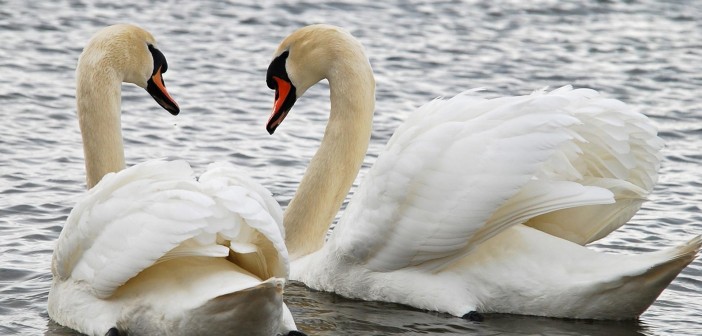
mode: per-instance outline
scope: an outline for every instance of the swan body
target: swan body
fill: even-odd
[[[115,25],[101,30],[89,42],[80,58],[77,73],[77,100],[79,120],[83,137],[89,190],[73,209],[57,241],[52,260],[53,279],[48,301],[49,316],[58,323],[89,335],[201,335],[205,334],[276,335],[296,329],[291,314],[282,300],[284,284],[289,270],[287,251],[284,244],[281,209],[268,191],[226,163],[213,163],[197,180],[188,162],[157,160],[144,162],[125,169],[120,126],[120,86],[123,81],[134,83],[147,89],[159,104],[176,115],[179,107],[165,89],[162,74],[168,68],[165,58],[155,46],[155,41],[149,33],[133,25]]]
[[[286,242],[291,255],[291,279],[302,281],[309,287],[359,299],[395,302],[461,316],[475,311],[590,319],[626,319],[638,317],[697,254],[702,244],[700,236],[672,249],[640,255],[599,254],[583,246],[604,237],[631,219],[656,183],[662,142],[649,120],[620,101],[604,98],[594,90],[565,88],[522,96],[485,99],[470,91],[449,99],[437,99],[416,110],[396,131],[360,185],[326,243],[323,237],[358,171],[370,137],[369,125],[354,125],[372,121],[374,89],[371,70],[359,42],[340,28],[317,24],[296,31],[282,42],[268,70],[268,86],[277,90],[275,106],[267,127],[270,133],[276,130],[294,103],[309,87],[325,77],[329,82],[332,107],[324,138],[285,214]]]
[[[103,335],[114,326],[122,333],[190,335],[203,333],[275,335],[278,331],[283,313],[282,291],[287,270],[286,253],[280,227],[282,214],[270,194],[253,182],[243,179],[234,168],[221,164],[212,166],[197,181],[190,166],[185,161],[161,161],[155,160],[135,165],[120,172],[107,174],[74,208],[65,225],[55,250],[53,268],[54,280],[49,301],[49,311],[53,320],[89,335]]]

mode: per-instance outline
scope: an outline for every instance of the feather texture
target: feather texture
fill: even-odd
[[[529,95],[484,99],[473,89],[450,99],[436,99],[414,111],[393,135],[354,194],[326,244],[317,243],[332,220],[327,214],[336,212],[344,196],[337,188],[350,189],[361,160],[349,162],[362,149],[367,149],[369,134],[365,131],[372,113],[374,81],[364,76],[372,71],[356,39],[336,26],[312,25],[294,32],[281,43],[276,54],[285,57],[285,76],[300,93],[325,77],[329,81],[331,112],[322,142],[285,214],[286,229],[297,237],[286,241],[293,257],[290,277],[311,287],[359,299],[395,302],[460,316],[475,311],[593,319],[631,319],[641,314],[673,279],[696,257],[702,242],[698,237],[677,248],[634,256],[597,253],[583,246],[616,230],[633,216],[656,183],[662,144],[651,121],[622,102],[602,96],[594,90],[565,87],[550,91],[541,89]]]
[[[52,260],[53,281],[48,298],[48,314],[54,321],[85,334],[103,336],[116,328],[120,334],[157,335],[245,334],[266,336],[295,329],[294,321],[282,300],[282,292],[288,272],[288,255],[283,239],[282,212],[269,192],[225,163],[212,164],[198,182],[187,162],[157,160],[141,163],[125,169],[123,142],[120,121],[120,89],[123,82],[133,83],[147,90],[159,104],[173,114],[179,113],[179,107],[167,92],[161,76],[167,66],[165,57],[156,47],[156,41],[150,33],[133,25],[119,24],[99,30],[88,43],[78,61],[76,99],[85,157],[88,192],[74,207],[57,241]]]
[[[217,323],[219,318],[231,319],[221,326],[242,322],[234,318],[238,301],[250,296],[249,289],[259,293],[261,308],[270,309],[270,300],[281,300],[282,281],[288,275],[288,258],[282,231],[282,211],[268,190],[242,175],[233,166],[223,163],[212,164],[198,181],[189,165],[183,161],[154,160],[138,164],[117,173],[108,174],[78,202],[69,216],[55,247],[53,266],[55,276],[49,302],[49,310],[54,318],[69,326],[90,334],[102,334],[117,323],[142,332],[146,330],[162,332],[171,327],[158,325],[158,320],[182,320],[185,313],[193,321],[199,318]],[[212,307],[229,307],[230,312],[219,317],[196,316],[197,312],[208,310],[208,302],[226,294],[229,299],[212,301]],[[265,320],[273,331],[282,318],[284,307],[281,301],[276,312],[263,312],[255,318],[274,317],[275,321]],[[86,320],[82,312],[90,310],[100,314],[100,319]],[[197,331],[195,324],[178,331],[184,333]],[[132,317],[129,311],[143,309],[149,308]],[[156,315],[151,319],[142,316],[145,312]]]
[[[221,242],[258,243],[265,240],[271,242],[272,251],[270,276],[286,277],[287,269],[287,254],[280,229],[282,216],[280,209],[270,208],[270,194],[262,194],[232,183],[242,178],[235,175],[231,178],[225,174],[234,172],[234,168],[211,170],[204,176],[206,182],[198,183],[189,165],[183,161],[150,161],[133,166],[117,174],[109,174],[77,204],[68,219],[57,244],[54,262],[57,273],[62,280],[72,277],[75,281],[87,281],[98,298],[108,298],[118,287],[155,262],[191,256],[228,257],[230,248]],[[212,183],[218,178],[221,183]]]
[[[659,166],[661,142],[645,117],[619,102],[604,98],[593,90],[565,87],[549,92],[541,90],[526,96],[489,99],[478,98],[473,90],[449,99],[434,100],[413,113],[395,133],[352,198],[326,245],[320,251],[294,261],[291,277],[317,289],[328,290],[353,298],[398,302],[424,309],[443,311],[460,316],[471,311],[511,313],[576,318],[613,319],[634,318],[643,312],[675,276],[695,257],[702,243],[698,237],[678,248],[640,256],[616,256],[596,253],[581,246],[607,235],[631,219],[655,183]]]
[[[588,142],[580,116],[578,104],[591,103],[596,106],[601,103],[591,90],[572,90],[564,88],[548,93],[540,91],[528,96],[487,99],[473,97],[471,91],[447,100],[436,100],[417,110],[395,133],[351,201],[334,234],[339,247],[374,271],[389,271],[423,264],[433,271],[468,253],[479,244],[511,226],[523,223],[539,215],[586,205],[614,203],[613,193],[595,184],[581,183],[589,170],[576,168],[598,154],[579,148]]]

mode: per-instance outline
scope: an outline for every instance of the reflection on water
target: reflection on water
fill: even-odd
[[[396,304],[377,302],[369,302],[347,299],[331,293],[321,292],[308,289],[298,282],[292,282],[286,289],[287,301],[298,320],[298,327],[314,335],[338,335],[339,331],[352,335],[396,335],[419,334],[476,335],[558,335],[625,336],[646,335],[646,329],[641,321],[592,321],[570,320],[502,314],[486,314],[483,322],[472,322],[443,313],[427,312]]]
[[[557,87],[567,84],[592,87],[637,106],[657,124],[666,143],[659,185],[632,222],[592,247],[612,253],[638,253],[670,247],[702,231],[702,218],[699,167],[702,162],[699,91],[702,86],[702,7],[695,2],[642,0],[635,2],[593,1],[408,1],[347,0],[324,3],[309,1],[287,2],[203,0],[156,3],[140,1],[63,0],[42,2],[0,1],[0,227],[0,335],[72,335],[76,334],[47,320],[46,308],[52,248],[69,211],[84,189],[82,152],[74,107],[74,67],[84,44],[97,29],[118,22],[134,22],[153,32],[169,62],[167,79],[169,91],[181,105],[182,113],[176,118],[161,110],[140,88],[123,86],[123,125],[128,165],[158,157],[186,158],[200,172],[210,161],[225,160],[245,168],[250,175],[271,190],[283,206],[289,201],[322,134],[329,105],[326,85],[311,88],[273,138],[264,129],[273,98],[265,83],[265,70],[279,40],[300,26],[322,22],[344,26],[364,43],[376,74],[378,100],[371,145],[364,169],[371,165],[385,142],[411,110],[437,96],[450,95],[475,87],[487,87],[486,96],[523,94],[545,86]],[[489,315],[479,323],[391,304],[348,300],[335,295],[311,291],[295,282],[286,288],[287,300],[302,329],[314,335],[469,334],[484,335],[702,335],[702,262],[696,259],[637,322],[574,321],[506,315]]]

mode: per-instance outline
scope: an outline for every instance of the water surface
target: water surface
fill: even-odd
[[[209,161],[226,160],[246,168],[250,175],[272,190],[283,206],[288,203],[322,134],[329,106],[326,84],[314,88],[302,99],[273,138],[263,128],[274,99],[265,84],[265,70],[278,42],[294,29],[311,23],[331,23],[345,27],[364,43],[376,74],[378,99],[372,143],[361,176],[392,133],[414,108],[438,96],[451,96],[469,88],[484,87],[486,96],[525,94],[546,86],[591,87],[632,104],[653,119],[666,143],[659,185],[632,222],[591,247],[612,253],[639,253],[667,248],[702,232],[700,165],[702,161],[702,105],[698,97],[702,83],[702,6],[693,1],[479,1],[340,1],[330,2],[216,1],[0,1],[0,335],[73,335],[71,331],[49,321],[46,310],[52,248],[68,213],[85,188],[82,152],[74,105],[74,69],[79,53],[91,35],[104,26],[119,22],[132,22],[151,30],[169,61],[166,83],[183,110],[177,118],[160,109],[143,90],[132,85],[123,87],[123,125],[128,165],[161,156],[186,159],[201,172]],[[689,266],[638,321],[620,322],[573,321],[505,315],[488,315],[485,322],[475,323],[442,314],[414,310],[399,305],[348,300],[332,294],[311,291],[294,282],[287,289],[287,300],[302,330],[314,335],[470,334],[479,335],[702,335],[702,260]]]

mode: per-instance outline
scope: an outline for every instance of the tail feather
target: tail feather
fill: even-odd
[[[205,323],[210,322],[209,330],[215,330],[212,325],[217,326],[220,334],[228,334],[235,330],[237,334],[248,335],[274,335],[279,330],[283,312],[283,292],[285,280],[281,278],[270,278],[256,287],[227,294],[210,300],[201,307],[191,311],[189,315],[194,317],[191,322],[203,321]],[[190,321],[185,324],[190,325]]]
[[[238,335],[257,336],[264,336],[275,335],[280,329],[283,317],[283,293],[285,280],[281,278],[271,278],[255,286],[215,297],[200,303],[196,308],[182,311],[182,318],[177,319],[178,323],[164,324],[162,314],[158,313],[154,310],[124,309],[123,318],[117,321],[117,328],[126,334],[153,335],[201,335],[203,330],[207,330],[207,334],[218,335],[226,335],[234,333]],[[168,311],[167,308],[157,312]],[[169,303],[175,304],[176,300]]]
[[[658,265],[653,267],[652,269],[662,267],[675,275],[676,275],[685,267],[695,259],[702,247],[702,235],[698,235],[684,244],[673,248],[669,250],[661,252],[670,255],[667,261]]]
[[[635,318],[642,314],[656,299],[662,292],[677,276],[685,267],[693,261],[698,254],[702,246],[702,236],[697,236],[684,244],[667,250],[631,257],[636,258],[646,258],[649,264],[640,272],[633,271],[624,276],[620,276],[602,285],[598,291],[598,295],[593,295],[591,298],[600,302],[596,305],[600,307],[597,318],[610,319],[615,315]],[[610,307],[617,312],[609,312],[606,307]],[[651,259],[657,260],[651,266]],[[615,292],[620,295],[611,295]]]
[[[702,235],[699,235],[689,241],[685,244],[674,249],[678,252],[675,256],[676,259],[685,258],[689,259],[688,263],[692,261],[696,256],[702,248]]]
[[[667,286],[685,267],[693,261],[699,252],[702,245],[702,235],[694,238],[682,245],[666,250],[655,253],[660,255],[662,260],[658,263],[650,267],[642,274],[634,277],[640,279],[638,280],[643,286],[647,285],[651,287],[659,286],[660,288],[656,296]]]

